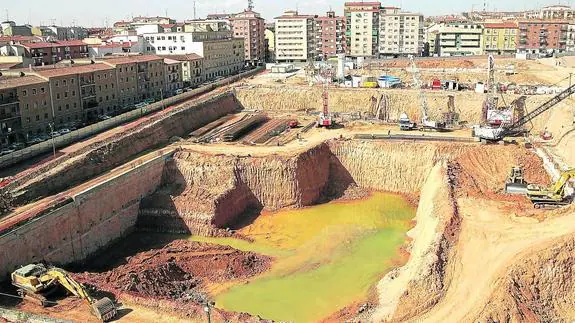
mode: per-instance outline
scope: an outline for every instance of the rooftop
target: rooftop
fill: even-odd
[[[163,59],[161,57],[153,55],[131,55],[129,56],[114,57],[108,58],[104,57],[103,60],[107,63],[112,65],[121,64],[139,63],[159,60]]]
[[[179,55],[159,55],[160,57],[169,59],[173,60],[182,61],[189,61],[198,60],[202,59],[202,57],[196,54],[192,53],[191,54]]]
[[[87,73],[99,71],[113,70],[113,68],[106,64],[96,63],[97,64],[75,65],[66,67],[46,68],[48,67],[38,68],[32,69],[38,74],[45,77],[57,77],[66,75],[70,75]]]
[[[75,46],[82,46],[86,45],[85,43],[80,40],[70,40],[72,41],[68,41],[46,42],[37,42],[22,44],[23,47],[30,48],[41,48],[54,47]]]
[[[2,76],[1,78],[0,76],[0,89],[7,89],[22,86],[36,84],[44,83],[48,81],[36,76],[9,77]]]
[[[517,28],[517,24],[510,22],[506,23],[484,23],[484,27],[487,28],[507,28],[512,29]]]

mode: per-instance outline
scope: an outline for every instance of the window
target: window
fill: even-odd
[[[23,96],[27,96],[27,90],[23,90],[22,93]]]
[[[74,78],[70,79],[70,83],[73,84],[74,84],[74,79],[72,79]]]
[[[68,91],[64,92],[64,97],[67,98],[68,96],[68,92],[66,92]]]
[[[63,82],[63,86],[66,86],[67,85],[67,81],[65,79],[61,82]]]
[[[57,93],[56,95],[56,99],[60,99],[60,93]]]
[[[65,107],[66,110],[69,110],[69,104],[66,104]]]
[[[57,80],[55,83],[56,88],[57,87],[59,86],[59,82]]]

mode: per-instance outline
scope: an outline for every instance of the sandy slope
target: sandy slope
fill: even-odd
[[[569,214],[553,218],[540,223],[533,219],[515,217],[500,209],[497,203],[468,198],[459,200],[460,213],[463,218],[456,255],[451,264],[451,282],[443,299],[431,311],[416,319],[429,322],[459,322],[472,320],[485,305],[497,280],[502,276],[510,265],[514,263],[521,252],[529,251],[533,247],[570,233],[575,232],[575,214]]]

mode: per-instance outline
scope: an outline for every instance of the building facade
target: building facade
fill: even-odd
[[[483,26],[483,49],[486,54],[513,54],[517,51],[518,31],[517,24],[510,22],[505,23],[485,23]]]
[[[315,27],[314,25],[316,44],[316,57],[319,59],[324,59],[337,56],[337,54],[345,54],[346,50],[345,29],[345,17],[337,16],[334,11],[328,11],[325,16],[319,16],[314,18]]]
[[[301,15],[296,11],[286,11],[283,15],[275,18],[275,46],[276,60],[279,62],[304,62],[315,57],[315,52],[316,48],[315,43],[314,20],[314,16],[308,15]]]
[[[448,23],[442,23],[431,26],[428,29],[428,34],[429,42],[434,42],[434,54],[441,56],[457,56],[482,55],[483,51],[482,47],[483,29],[482,25],[476,23],[464,22],[450,22]]]
[[[165,85],[163,95],[165,97],[171,96],[175,95],[177,91],[183,88],[182,65],[180,61],[174,60],[168,58],[164,58],[164,63]]]
[[[183,86],[188,87],[197,87],[205,81],[203,69],[203,58],[196,54],[188,54],[186,55],[166,55],[162,56],[163,58],[173,60],[180,62],[181,66],[181,71]]]
[[[379,44],[379,19],[381,4],[380,2],[346,2],[344,6],[345,23],[346,31],[345,35],[347,51],[347,56],[360,57],[364,57],[377,56]]]
[[[253,65],[257,65],[259,62],[263,62],[265,59],[265,21],[258,13],[249,9],[237,14],[230,18],[230,22],[234,37],[244,39],[245,61]]]
[[[380,12],[379,23],[380,21],[379,34],[379,55],[383,57],[405,56],[412,55],[418,56],[422,54],[424,41],[424,18],[421,14],[401,12],[399,8],[391,7],[383,7]]]
[[[78,40],[74,40],[72,41],[42,42],[35,42],[23,44],[11,44],[0,47],[0,54],[8,56],[21,56],[31,60],[33,66],[51,65],[59,62],[65,59],[72,59],[85,58],[89,57],[88,45]]]
[[[553,5],[551,6],[547,6],[542,8],[539,13],[539,19],[548,20],[573,20],[575,17],[575,10],[569,6],[563,5]]]
[[[193,53],[202,55],[203,43],[207,41],[211,41],[230,40],[231,36],[231,31],[218,31],[216,32],[195,32],[173,33],[161,33],[147,34],[143,35],[144,39],[144,49],[146,53],[161,55],[183,55]]]
[[[219,77],[223,77],[229,75],[239,72],[244,66],[244,38],[235,38],[230,40],[210,41],[203,42],[203,67],[206,80],[212,80]]]
[[[0,22],[0,27],[2,31],[2,35],[7,36],[32,36],[32,26],[28,25],[18,25],[13,21],[5,21],[1,23]]]
[[[567,48],[569,25],[568,21],[534,20],[518,21],[519,31],[519,40],[517,46],[517,51],[522,53],[545,54],[556,52],[565,52]]]

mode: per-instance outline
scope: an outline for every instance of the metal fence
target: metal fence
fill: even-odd
[[[91,125],[28,147],[0,157],[0,167],[6,167],[30,158],[52,151],[54,146],[56,149],[67,146],[82,139],[86,138],[105,131],[159,110],[172,105],[177,104],[222,86],[228,85],[242,78],[250,76],[259,72],[264,69],[260,67],[210,84],[145,106],[122,114],[112,118]]]

